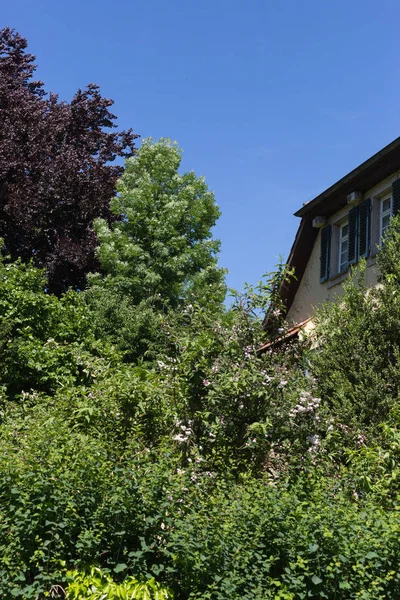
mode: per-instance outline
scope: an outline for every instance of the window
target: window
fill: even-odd
[[[371,200],[368,198],[360,204],[349,211],[348,222],[349,226],[348,233],[348,264],[355,264],[361,258],[366,258],[369,256],[370,244],[370,226]]]
[[[361,258],[368,258],[370,249],[371,201],[369,198],[353,208],[349,211],[347,221],[340,224],[338,224],[339,236],[331,236],[332,227],[329,225],[321,230],[320,278],[320,282],[322,283],[338,273],[345,272],[349,265],[356,263]],[[337,245],[334,253],[336,266],[331,273],[331,244],[332,238]]]
[[[339,259],[338,272],[340,273],[346,270],[348,266],[348,236],[349,232],[348,221],[340,226],[339,254]]]
[[[386,232],[389,226],[391,217],[393,213],[392,208],[392,195],[382,199],[380,203],[380,242],[384,237]]]
[[[322,283],[339,274],[345,272],[349,265],[355,264],[362,258],[368,258],[372,250],[373,255],[378,244],[385,235],[389,226],[391,217],[400,213],[400,176],[386,192],[382,190],[372,203],[370,197],[350,209],[345,221],[333,218],[329,224],[321,229],[320,240],[320,282]]]

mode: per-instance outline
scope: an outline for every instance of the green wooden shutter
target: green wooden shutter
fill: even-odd
[[[358,207],[354,207],[349,211],[348,222],[349,231],[348,236],[348,260],[349,264],[353,264],[357,262],[358,258],[358,246],[357,242],[358,234]]]
[[[393,207],[392,211],[393,215],[396,215],[400,210],[400,179],[397,180],[392,183],[392,207]]]
[[[329,278],[330,262],[331,233],[331,226],[329,225],[321,230],[321,245],[320,268],[320,281],[321,283],[325,281]]]
[[[369,256],[370,246],[370,231],[371,199],[368,198],[358,206],[358,258],[366,258]]]

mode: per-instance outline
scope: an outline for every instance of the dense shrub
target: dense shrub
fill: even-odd
[[[176,308],[158,312],[159,331],[138,361],[124,345],[128,334],[116,325],[112,336],[98,334],[102,317],[90,297],[72,291],[58,299],[47,292],[42,271],[20,263],[0,264],[1,343],[2,347],[0,426],[0,598],[81,597],[100,594],[163,598],[173,594],[175,599],[246,600],[325,598],[395,599],[399,597],[400,415],[398,406],[400,322],[396,252],[400,244],[399,222],[395,219],[379,259],[381,287],[366,293],[362,270],[351,275],[339,304],[330,304],[320,309],[312,339],[271,346],[262,354],[258,350],[265,337],[260,315],[277,297],[281,279],[291,275],[281,268],[266,281],[236,297],[230,310],[182,297]],[[275,332],[284,333],[280,306],[274,306]]]

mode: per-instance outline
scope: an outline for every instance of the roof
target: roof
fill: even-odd
[[[306,203],[294,214],[299,217],[323,215],[330,216],[347,204],[347,195],[356,190],[364,193],[373,187],[400,168],[400,136],[342,178],[312,200]]]
[[[280,337],[264,344],[264,345],[257,349],[257,353],[261,353],[264,352],[270,348],[279,345],[284,342],[287,342],[292,339],[298,336],[299,332],[312,320],[309,318],[289,329]]]
[[[364,193],[395,172],[400,169],[400,136],[393,141],[313,199],[305,204],[294,214],[302,219],[287,261],[289,266],[294,268],[296,277],[290,283],[283,286],[281,290],[281,297],[288,312],[296,294],[318,234],[318,229],[312,227],[313,218],[320,215],[328,218],[347,205],[347,195],[355,190]],[[265,323],[269,320],[267,315]]]

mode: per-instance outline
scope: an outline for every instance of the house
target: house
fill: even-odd
[[[366,259],[366,282],[369,287],[378,283],[374,267],[379,245],[392,216],[400,210],[400,136],[312,200],[304,204],[295,214],[301,221],[288,260],[289,267],[294,267],[296,278],[281,289],[281,296],[286,308],[286,320],[297,330],[304,322],[309,326],[314,307],[327,300],[334,300],[341,292],[343,282],[348,275],[350,266],[356,264],[362,258]]]

